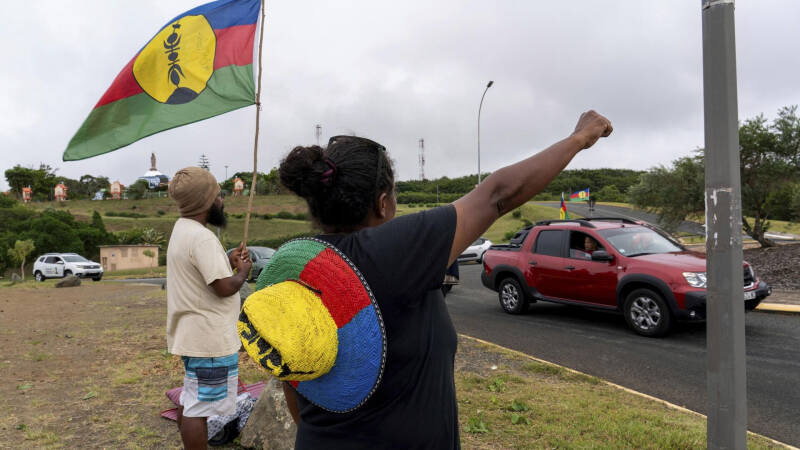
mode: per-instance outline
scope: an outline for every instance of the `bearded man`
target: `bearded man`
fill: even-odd
[[[169,184],[169,195],[177,203],[181,216],[174,225],[167,251],[167,324],[166,328],[168,352],[182,357],[185,373],[178,418],[178,426],[186,449],[205,449],[207,445],[207,417],[214,415],[229,415],[235,413],[238,381],[238,351],[241,345],[236,326],[240,304],[238,291],[247,278],[252,264],[247,250],[242,244],[228,256],[217,237],[206,225],[225,227],[226,219],[219,185],[211,173],[199,167],[188,167],[177,172]],[[235,276],[232,267],[237,270]]]

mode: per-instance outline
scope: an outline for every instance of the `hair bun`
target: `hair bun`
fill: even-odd
[[[323,181],[322,173],[329,169],[328,165],[324,161],[323,149],[318,146],[312,146],[306,147],[298,146],[291,151],[280,164],[279,171],[280,182],[290,190],[301,197],[306,198],[311,197],[326,187]]]

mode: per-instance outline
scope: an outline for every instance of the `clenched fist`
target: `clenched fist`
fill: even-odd
[[[586,149],[594,145],[599,138],[609,136],[613,130],[611,123],[608,119],[593,110],[589,110],[581,115],[575,128],[572,135],[580,140],[582,144],[581,148]]]

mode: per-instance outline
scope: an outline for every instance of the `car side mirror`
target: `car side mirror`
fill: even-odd
[[[613,261],[613,256],[608,254],[607,251],[603,250],[597,250],[592,253],[591,258],[594,261]]]

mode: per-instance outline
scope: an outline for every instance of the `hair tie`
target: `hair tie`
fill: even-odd
[[[336,166],[330,158],[325,158],[324,161],[330,168],[321,174],[321,182],[326,184],[329,183],[336,174],[337,170]]]

